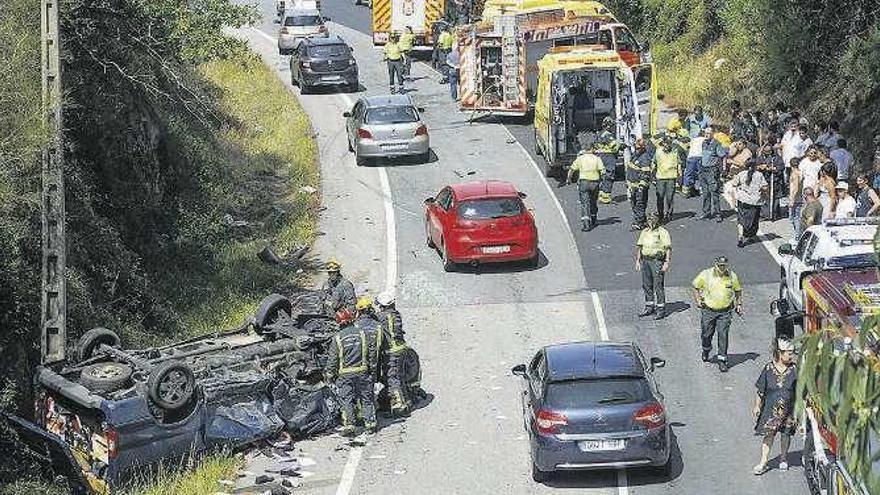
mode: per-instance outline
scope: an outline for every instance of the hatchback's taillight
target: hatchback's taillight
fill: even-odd
[[[357,129],[357,134],[358,138],[366,139],[370,139],[373,137],[371,133],[367,130],[362,128]]]
[[[641,424],[649,429],[657,428],[663,426],[666,422],[665,408],[660,404],[655,402],[638,410],[634,415],[634,421]]]
[[[301,61],[300,64],[302,68],[310,68],[310,63],[307,61]]]
[[[558,426],[563,426],[568,424],[568,420],[566,416],[562,414],[544,409],[540,409],[537,414],[535,424],[538,433],[546,435],[556,434]]]
[[[415,132],[415,136],[425,135],[429,134],[428,133],[427,127],[423,124],[419,126]]]

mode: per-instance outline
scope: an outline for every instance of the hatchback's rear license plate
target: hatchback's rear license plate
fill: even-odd
[[[380,146],[383,150],[394,151],[404,150],[408,148],[408,145],[404,143],[405,144],[381,144]]]
[[[498,254],[507,253],[511,250],[509,245],[501,245],[499,246],[486,246],[482,247],[482,252],[485,254]]]
[[[578,444],[579,449],[584,452],[603,451],[615,451],[624,450],[625,440],[621,439],[614,439],[612,440],[591,440],[579,441]]]

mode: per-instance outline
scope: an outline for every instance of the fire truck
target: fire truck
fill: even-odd
[[[880,493],[880,359],[880,334],[877,327],[880,316],[880,278],[875,268],[864,269],[824,271],[808,274],[803,281],[803,311],[790,310],[786,299],[775,300],[770,309],[777,315],[776,332],[778,337],[794,338],[795,320],[802,319],[804,331],[800,344],[797,410],[802,414],[804,429],[803,470],[811,495],[875,495]]]
[[[459,83],[460,107],[462,111],[491,113],[498,115],[525,116],[531,109],[538,83],[538,61],[554,47],[580,45],[602,45],[619,53],[621,59],[631,66],[647,61],[646,53],[625,26],[613,22],[613,18],[608,16],[569,16],[562,7],[512,14],[498,15],[490,22],[481,22],[461,27],[456,31],[460,53],[460,78]]]
[[[645,64],[630,68],[617,53],[599,46],[556,47],[539,61],[537,98],[534,107],[535,149],[544,158],[546,176],[553,176],[572,162],[580,148],[579,137],[584,133],[597,133],[601,130],[603,118],[610,117],[617,123],[616,136],[625,145],[624,156],[628,155],[638,137],[653,134],[656,120],[657,98],[653,64]]]
[[[434,24],[444,19],[446,0],[372,0],[372,39],[375,46],[383,45],[389,41],[391,34],[402,34],[407,27],[411,27],[415,36],[414,49],[433,49],[432,31]]]

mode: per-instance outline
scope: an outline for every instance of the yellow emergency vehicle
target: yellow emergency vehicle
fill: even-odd
[[[580,150],[579,136],[601,132],[603,119],[609,117],[615,120],[617,137],[624,146],[624,158],[628,157],[637,139],[654,133],[658,109],[655,73],[653,64],[645,64],[629,67],[616,52],[600,46],[557,47],[538,62],[538,79],[534,115],[535,141],[536,152],[544,158],[546,174],[551,177],[570,164]]]
[[[407,27],[411,27],[415,36],[413,45],[413,49],[428,48],[433,48],[432,28],[435,23],[443,19],[446,7],[446,0],[372,0],[372,37],[374,45],[383,45],[389,41],[392,33],[402,34]]]
[[[590,0],[506,0],[486,0],[483,7],[482,16],[482,21],[492,21],[496,17],[500,15],[561,8],[565,10],[567,16],[584,17],[596,17],[600,16],[607,17],[610,22],[617,22],[609,9],[599,2]]]

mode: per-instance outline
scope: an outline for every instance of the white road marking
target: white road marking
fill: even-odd
[[[599,296],[597,290],[591,290],[591,296],[595,315],[596,315],[598,330],[599,330],[600,338],[604,341],[610,340],[606,325],[604,314]]]
[[[271,42],[273,42],[277,41],[277,40],[268,34],[257,28],[251,28],[251,30]]]
[[[348,495],[350,492],[354,482],[354,479],[358,465],[362,457],[362,451],[363,447],[355,447],[351,449],[349,458],[345,466],[338,486],[336,491],[336,495]]]
[[[629,495],[627,473],[626,469],[618,469],[618,495]]]

